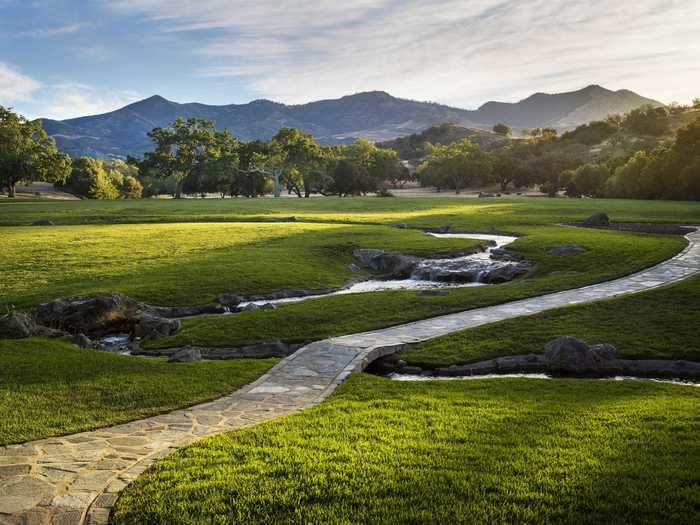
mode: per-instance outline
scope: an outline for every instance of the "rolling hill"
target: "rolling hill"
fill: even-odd
[[[56,139],[59,148],[73,156],[124,157],[129,154],[140,155],[151,147],[147,134],[152,128],[166,126],[179,116],[205,118],[214,122],[219,129],[226,128],[242,140],[269,139],[282,126],[296,127],[313,134],[323,144],[345,143],[361,137],[374,141],[384,141],[419,132],[438,124],[448,122],[465,127],[488,129],[498,122],[505,122],[516,128],[550,126],[565,129],[614,113],[622,113],[646,103],[661,104],[626,90],[611,91],[598,86],[590,86],[579,91],[550,95],[538,93],[516,103],[488,102],[476,110],[465,110],[435,103],[400,99],[380,91],[367,92],[300,105],[287,105],[266,100],[258,100],[245,104],[215,106],[198,103],[176,103],[157,95],[108,113],[59,121],[44,119],[44,126],[47,132]]]

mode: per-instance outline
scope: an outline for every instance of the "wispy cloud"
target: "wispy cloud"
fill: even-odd
[[[112,111],[130,103],[143,98],[142,94],[134,91],[104,90],[85,84],[69,82],[52,85],[47,87],[42,94],[45,100],[43,112],[41,116],[59,120],[81,116],[98,114]]]
[[[17,102],[31,100],[34,93],[42,87],[41,83],[15,69],[9,65],[4,63],[0,63],[0,105],[7,106]]]
[[[195,51],[205,62],[193,72],[203,77],[234,77],[244,80],[251,89],[264,96],[293,103],[371,89],[383,89],[402,96],[468,105],[491,98],[519,98],[536,89],[564,90],[598,82],[613,88],[628,87],[654,96],[690,96],[700,82],[696,71],[691,68],[700,53],[697,22],[700,18],[700,0],[646,0],[611,2],[604,0],[557,0],[358,0],[350,3],[331,0],[299,0],[291,2],[268,0],[111,0],[108,5],[116,12],[149,17],[164,32],[180,34],[185,38],[196,35]],[[675,82],[667,82],[671,73]]]
[[[11,36],[18,38],[37,38],[42,39],[47,38],[51,38],[69,35],[77,33],[86,26],[84,24],[76,23],[67,25],[43,28],[36,28],[29,30],[15,33]]]

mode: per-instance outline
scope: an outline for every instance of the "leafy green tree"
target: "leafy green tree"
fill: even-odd
[[[507,191],[509,184],[513,184],[516,188],[526,186],[529,182],[529,175],[524,161],[514,156],[511,147],[492,153],[494,179],[498,182],[502,191]]]
[[[119,190],[122,197],[129,199],[137,199],[142,197],[143,191],[143,186],[139,180],[135,177],[131,175],[124,177],[123,183]]]
[[[567,189],[567,193],[571,196],[582,195],[596,197],[601,196],[604,192],[604,185],[610,176],[610,172],[607,166],[602,164],[587,163],[571,171],[571,176]]]
[[[637,134],[658,136],[670,133],[669,111],[664,107],[658,107],[648,104],[632,110],[625,115],[622,125],[623,129],[628,132]]]
[[[512,128],[506,124],[504,123],[499,123],[493,126],[493,131],[498,134],[506,136],[510,136],[512,133]]]
[[[119,190],[115,184],[115,178],[104,169],[104,165],[102,161],[88,157],[81,157],[73,162],[72,172],[66,183],[66,187],[72,192],[79,196],[92,199],[115,199],[119,197]]]
[[[692,105],[694,109],[700,109],[700,97],[693,98]]]
[[[447,146],[433,146],[432,151],[421,166],[421,172],[424,177],[428,177],[438,188],[452,188],[458,195],[463,188],[488,180],[492,172],[492,164],[489,154],[470,141],[466,139]]]
[[[169,128],[156,128],[147,134],[154,144],[154,151],[146,152],[144,160],[140,166],[145,173],[164,178],[171,177],[176,181],[175,197],[180,198],[182,194],[182,187],[184,180],[190,177],[208,161],[218,156],[215,150],[217,143],[216,137],[217,133],[212,122],[203,119],[195,118],[184,119],[178,118]]]
[[[322,149],[311,135],[295,128],[281,128],[273,138],[272,142],[277,149],[283,174],[283,179],[289,191],[293,191],[299,197],[304,197],[308,198],[314,189],[312,183],[313,177],[306,176],[316,171],[323,160]]]
[[[61,183],[70,175],[71,161],[67,155],[58,152],[54,140],[48,137],[43,128],[40,120],[30,121],[8,109],[0,105],[0,188],[7,188],[9,197],[16,197],[16,185],[20,182],[28,183],[38,181]]]

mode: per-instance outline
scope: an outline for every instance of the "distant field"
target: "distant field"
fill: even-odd
[[[341,198],[329,197],[308,199],[215,199],[159,200],[155,199],[108,201],[85,200],[81,201],[0,200],[0,225],[30,225],[39,219],[49,219],[58,224],[97,224],[208,221],[264,220],[293,216],[306,220],[387,223],[406,222],[413,227],[436,226],[449,223],[456,227],[483,230],[493,227],[512,227],[516,225],[539,225],[579,219],[597,211],[606,211],[615,221],[685,222],[700,223],[700,203],[689,202],[546,198],[449,199],[435,198]]]

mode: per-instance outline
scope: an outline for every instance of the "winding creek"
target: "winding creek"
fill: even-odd
[[[409,374],[392,373],[383,376],[395,381],[404,382],[438,381],[474,380],[520,378],[546,380],[553,379],[560,379],[565,378],[543,373],[506,373],[448,377],[431,375]],[[661,378],[634,376],[611,376],[613,377],[593,378],[588,378],[597,381],[642,381],[689,386],[700,387],[700,381],[691,379],[669,378],[665,379]],[[572,379],[582,379],[577,376]]]
[[[328,296],[396,290],[431,290],[447,288],[483,286],[488,284],[479,280],[478,275],[480,271],[513,265],[513,262],[496,260],[492,258],[494,250],[501,249],[515,241],[518,237],[492,234],[458,233],[425,233],[433,237],[444,239],[459,239],[482,240],[489,244],[485,250],[464,256],[447,258],[423,259],[409,278],[403,279],[370,279],[357,282],[340,289],[325,293],[277,299],[266,299],[244,302],[239,304],[239,308],[244,308],[251,304],[256,306],[290,304]],[[477,276],[475,280],[467,282],[435,280],[431,277],[438,273],[444,275],[453,272],[460,272],[472,268]]]

